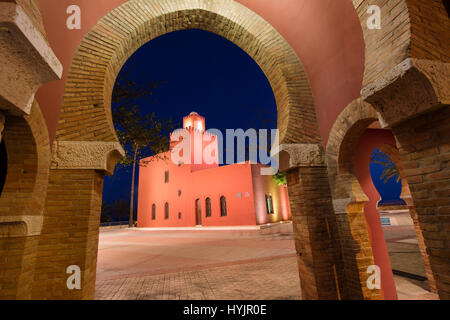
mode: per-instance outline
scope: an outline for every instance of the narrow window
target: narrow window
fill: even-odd
[[[178,219],[181,219],[182,218],[182,214],[180,211],[178,214]]]
[[[167,201],[165,204],[165,218],[166,220],[169,219],[169,205]]]
[[[273,214],[274,212],[273,207],[273,203],[272,196],[270,195],[265,195],[266,202],[266,206],[267,214]]]
[[[206,198],[205,204],[206,210],[206,217],[211,217],[211,202],[210,198]]]
[[[152,206],[152,220],[155,220],[156,218],[156,206],[154,203]]]
[[[227,216],[227,209],[226,200],[225,196],[222,196],[220,199],[220,204],[221,214],[222,218],[223,216]]]
[[[169,171],[165,171],[165,183],[169,183]]]

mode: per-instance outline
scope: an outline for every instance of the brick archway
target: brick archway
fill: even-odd
[[[14,116],[9,114],[5,115],[5,125],[2,135],[5,144],[7,156],[7,170],[5,182],[0,199],[0,245],[2,249],[2,266],[9,262],[7,270],[0,277],[1,288],[0,299],[31,299],[31,287],[33,282],[35,262],[39,238],[41,232],[43,221],[44,202],[46,197],[51,155],[47,127],[39,106],[35,100],[30,108],[30,115],[22,116]]]
[[[447,84],[450,77],[450,40],[447,34],[450,27],[450,20],[446,11],[443,1],[414,0],[353,0],[354,6],[359,16],[366,46],[365,57],[365,69],[361,94],[362,98],[370,103],[380,113],[385,124],[391,126],[412,118],[417,114],[435,109],[437,104],[450,104],[450,90]],[[370,16],[367,12],[368,7],[373,5],[378,6],[381,10],[381,29],[368,29],[367,20]],[[437,22],[430,25],[429,21]]]
[[[117,8],[100,20],[85,37],[74,56],[67,79],[61,113],[57,128],[56,136],[57,144],[61,141],[117,141],[111,119],[111,96],[116,77],[126,60],[140,47],[154,38],[173,31],[196,28],[212,32],[232,41],[253,58],[263,71],[271,84],[276,100],[281,143],[320,143],[315,109],[309,82],[302,64],[293,50],[280,34],[267,22],[244,6],[232,0],[225,0],[218,2],[191,0],[132,0]]]
[[[206,30],[222,36],[236,44],[258,63],[272,86],[278,110],[278,127],[280,131],[280,142],[299,161],[290,161],[289,170],[288,189],[290,194],[297,248],[303,299],[335,299],[340,298],[338,284],[341,280],[337,271],[339,262],[334,216],[313,98],[306,72],[294,51],[278,32],[267,22],[247,8],[232,0],[226,0],[214,2],[206,0],[131,0],[104,16],[85,37],[74,56],[67,79],[61,114],[58,124],[49,181],[50,192],[47,197],[46,216],[50,223],[44,225],[39,250],[39,266],[46,266],[36,270],[33,298],[58,298],[85,299],[94,297],[99,220],[102,192],[103,174],[112,172],[123,151],[115,135],[111,114],[111,95],[116,77],[125,61],[143,45],[156,37],[173,31],[193,28]],[[78,265],[82,272],[82,290],[69,290],[65,287],[66,269],[70,265]],[[60,217],[64,215],[65,226],[61,229],[50,222]],[[63,194],[57,190],[70,190],[72,195]],[[66,242],[69,234],[70,244]]]
[[[331,130],[326,150],[326,157],[334,208],[336,214],[342,253],[347,291],[348,299],[381,299],[380,290],[369,290],[366,285],[368,276],[367,269],[370,265],[374,265],[374,259],[364,213],[364,206],[368,199],[357,179],[354,172],[353,161],[354,152],[357,142],[369,125],[378,120],[378,113],[370,106],[359,98],[348,105],[339,116]]]
[[[447,34],[450,27],[450,18],[442,1],[412,0],[374,0],[352,0],[360,19],[366,46],[365,71],[361,96],[379,112],[381,126],[392,128],[397,141],[401,160],[405,167],[405,174],[417,212],[419,224],[422,230],[430,230],[423,233],[430,258],[430,264],[435,276],[437,290],[441,299],[450,299],[450,281],[444,270],[450,270],[450,238],[446,220],[449,214],[450,200],[447,187],[450,176],[450,166],[448,160],[450,153],[450,129],[447,123],[450,115],[450,88],[448,84],[450,77],[450,39]],[[367,24],[367,5],[378,5],[381,10],[382,24],[390,26],[385,28],[369,30]]]

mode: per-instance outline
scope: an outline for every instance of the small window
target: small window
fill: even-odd
[[[165,218],[166,220],[169,219],[169,205],[167,201],[165,204]]]
[[[178,214],[178,219],[181,219],[182,218],[182,214],[180,211]]]
[[[267,195],[265,196],[266,202],[266,206],[267,214],[272,214],[274,213],[273,206],[273,202],[272,197],[271,195]]]
[[[212,213],[211,212],[211,202],[210,198],[206,198],[205,202],[206,212],[206,217],[211,217]]]
[[[152,220],[156,220],[156,206],[154,203],[152,206]]]
[[[169,183],[169,171],[165,171],[165,183]]]
[[[227,209],[226,200],[225,196],[222,196],[220,199],[220,206],[221,214],[222,218],[223,216],[227,216]]]
[[[180,190],[178,190],[178,196],[181,197],[182,193],[182,191]]]

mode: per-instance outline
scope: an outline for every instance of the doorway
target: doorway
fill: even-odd
[[[196,221],[196,225],[199,226],[203,225],[202,224],[201,204],[200,199],[199,198],[195,202]]]

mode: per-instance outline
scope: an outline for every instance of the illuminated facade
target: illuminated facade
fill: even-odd
[[[286,186],[278,186],[272,176],[265,176],[260,174],[262,165],[248,162],[218,167],[218,152],[213,152],[214,161],[206,161],[202,158],[200,162],[195,161],[194,151],[189,157],[191,161],[179,162],[172,158],[172,153],[169,152],[142,160],[142,165],[140,169],[138,207],[138,227],[173,227],[214,226],[258,225],[286,220],[290,219],[289,203]],[[212,149],[217,150],[217,138],[205,132],[205,118],[194,112],[183,119],[183,131],[190,136],[190,144],[191,152],[199,142],[203,151],[213,143]],[[176,148],[174,143],[170,149]]]

